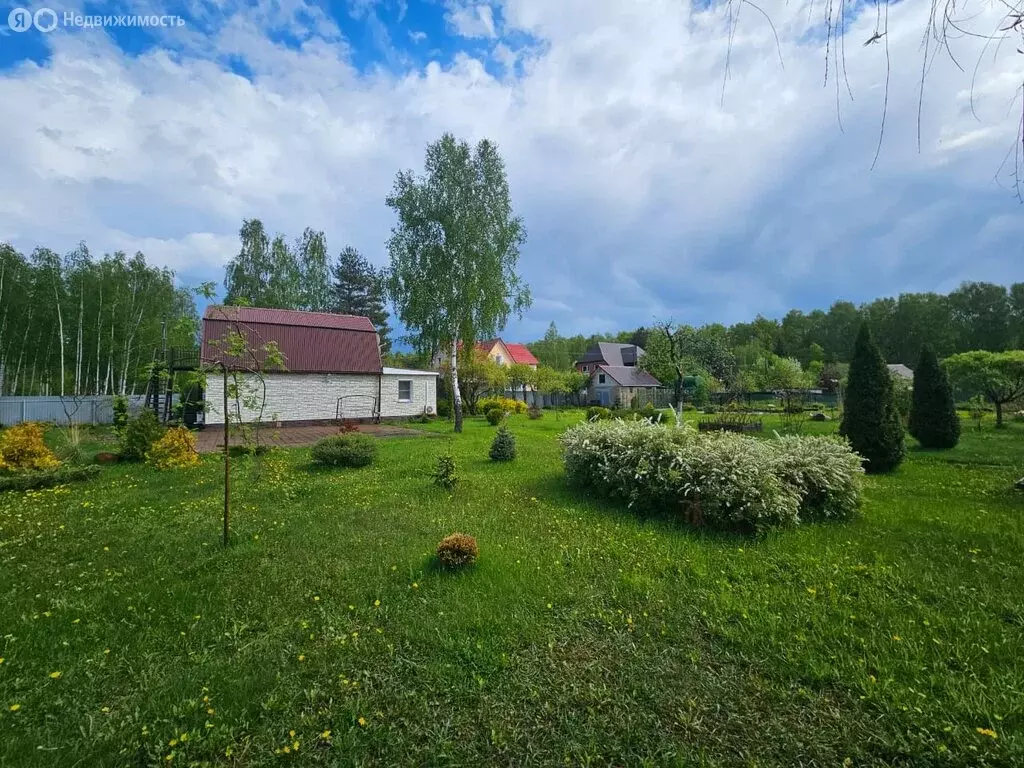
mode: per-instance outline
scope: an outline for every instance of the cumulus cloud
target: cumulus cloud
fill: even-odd
[[[720,10],[695,11],[677,0],[622,3],[615,0],[505,0],[497,17],[487,4],[448,5],[447,18],[463,37],[491,38],[489,52],[470,49],[414,67],[397,50],[385,66],[356,66],[350,42],[318,8],[293,0],[256,11],[224,12],[209,29],[166,33],[155,47],[129,56],[101,32],[48,35],[50,55],[42,65],[27,61],[0,72],[0,99],[10,116],[0,124],[0,143],[15,150],[0,158],[0,236],[26,251],[39,244],[65,250],[84,238],[93,251],[140,250],[191,280],[219,279],[243,217],[260,216],[270,230],[296,236],[307,225],[325,229],[332,252],[352,243],[381,265],[392,216],[383,201],[399,168],[420,168],[425,144],[447,130],[471,140],[496,139],[506,159],[515,203],[530,232],[521,265],[537,299],[534,311],[507,335],[538,337],[553,318],[563,331],[589,333],[671,317],[692,322],[729,321],[905,290],[947,289],[963,279],[1016,280],[1019,207],[992,179],[1015,137],[1019,118],[1007,113],[1024,73],[1013,47],[979,61],[981,41],[959,40],[963,73],[943,54],[930,64],[917,144],[918,81],[927,4],[900,3],[889,8],[889,107],[880,160],[871,172],[881,122],[886,72],[885,47],[860,45],[876,30],[873,9],[847,18],[846,78],[835,83],[836,61],[823,88],[825,47],[809,2],[765,4],[780,40],[765,21],[745,16],[730,39],[728,20]],[[368,19],[373,2],[353,11]]]

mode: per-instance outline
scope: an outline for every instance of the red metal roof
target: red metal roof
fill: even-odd
[[[202,359],[205,364],[224,360],[222,349],[214,341],[224,338],[230,331],[235,330],[244,335],[260,366],[264,363],[263,345],[272,341],[279,345],[288,372],[305,373],[360,373],[379,374],[382,369],[377,336],[374,326],[367,317],[263,308],[210,306],[205,310],[203,322]],[[231,369],[246,369],[254,363],[229,357],[225,361]]]
[[[525,345],[521,344],[515,344],[505,343],[506,348],[515,363],[529,365],[538,365],[538,361]]]

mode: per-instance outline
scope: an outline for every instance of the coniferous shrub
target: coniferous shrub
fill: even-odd
[[[121,457],[127,461],[143,461],[147,453],[155,442],[161,438],[165,430],[152,410],[144,409],[134,417],[129,419],[122,436],[121,443]]]
[[[903,460],[905,451],[903,426],[895,403],[892,377],[880,352],[873,340],[866,324],[861,324],[849,370],[847,387],[844,396],[844,414],[839,433],[848,439],[853,449],[867,461],[865,469],[868,473],[884,473],[895,469]]]
[[[516,458],[517,453],[517,449],[515,437],[505,426],[501,426],[498,430],[492,442],[489,453],[490,458],[495,461],[510,461]]]
[[[475,538],[469,535],[456,532],[442,539],[437,548],[437,557],[442,566],[449,569],[456,569],[471,566],[476,562],[479,552]]]
[[[929,345],[925,345],[914,373],[914,379],[908,431],[927,449],[951,449],[959,443],[961,425],[956,410],[952,389],[945,370],[941,366],[934,351]]]
[[[439,455],[432,476],[434,484],[446,489],[451,490],[455,488],[459,481],[455,459],[450,453]]]
[[[374,438],[362,433],[350,432],[321,439],[311,448],[311,457],[314,462],[327,466],[359,468],[366,466],[372,463],[376,456],[377,450],[377,443]]]
[[[115,395],[112,402],[113,418],[113,432],[119,437],[123,435],[129,420],[129,401],[127,397],[123,395]]]

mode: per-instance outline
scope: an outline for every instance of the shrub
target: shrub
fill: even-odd
[[[23,491],[56,486],[68,483],[87,480],[98,476],[101,470],[99,466],[91,465],[80,467],[59,467],[50,469],[29,471],[12,475],[0,475],[0,491]]]
[[[436,407],[436,412],[439,418],[451,418],[453,413],[453,406],[450,400],[441,398],[437,400]]]
[[[146,455],[146,461],[159,470],[193,467],[199,465],[199,455],[197,451],[195,435],[185,427],[179,426],[166,431],[162,437],[153,443]]]
[[[527,411],[527,415],[530,420],[536,420],[542,418],[544,414],[542,409],[535,406],[531,406]]]
[[[516,441],[514,436],[505,426],[501,426],[498,430],[492,442],[489,453],[490,458],[495,461],[510,461],[516,458],[517,452]]]
[[[455,569],[472,566],[478,558],[478,546],[475,538],[469,535],[456,532],[442,539],[437,548],[437,556],[440,563],[444,568]]]
[[[895,469],[904,459],[904,431],[895,402],[892,377],[874,341],[866,324],[862,324],[856,342],[850,368],[844,402],[844,414],[839,433],[848,438],[854,450],[867,460],[866,471],[870,473],[883,473]]]
[[[586,413],[586,419],[589,421],[610,419],[612,415],[610,409],[600,406],[592,406],[587,408]]]
[[[486,411],[486,419],[490,425],[497,426],[506,417],[506,411],[499,407],[493,407]]]
[[[41,424],[34,422],[25,422],[0,431],[0,471],[13,473],[18,472],[54,469],[60,465],[59,460],[44,442],[44,429]]]
[[[951,449],[958,444],[960,436],[960,421],[957,414],[952,390],[946,372],[939,363],[934,351],[929,345],[924,345],[915,371],[908,431],[926,448],[937,449]]]
[[[687,425],[669,428],[644,420],[615,422],[582,422],[561,435],[567,478],[572,482],[625,502],[638,511],[666,512],[698,525],[744,532],[759,532],[808,520],[849,517],[856,510],[860,496],[860,460],[845,442],[829,438],[791,436],[770,442],[731,433],[699,433]]]
[[[162,437],[164,430],[155,413],[148,409],[144,409],[128,421],[121,439],[121,452],[122,458],[128,461],[143,461],[153,444]]]
[[[129,420],[129,401],[127,397],[123,395],[115,395],[112,402],[113,418],[113,431],[118,437],[122,436]]]
[[[803,437],[781,436],[775,442],[778,475],[800,494],[800,520],[808,521],[852,518],[858,511],[860,499],[860,482],[863,469],[860,457],[853,452],[845,440],[829,436],[807,436]]]
[[[314,444],[311,450],[311,456],[314,462],[327,466],[344,467],[363,467],[372,463],[376,457],[377,449],[377,441],[368,435],[360,433],[346,433],[325,438]]]
[[[456,463],[454,457],[449,453],[438,456],[435,469],[432,474],[434,484],[444,488],[451,491],[458,484],[459,480]]]
[[[524,401],[505,397],[487,397],[479,400],[477,404],[477,412],[487,413],[491,409],[497,407],[507,413],[522,414],[527,411],[527,406]]]

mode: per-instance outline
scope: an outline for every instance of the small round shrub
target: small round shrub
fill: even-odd
[[[489,453],[490,458],[495,461],[510,461],[516,458],[517,452],[516,441],[514,436],[504,425],[498,429],[491,446]]]
[[[493,426],[500,424],[505,417],[506,413],[501,407],[494,407],[487,411],[486,412],[486,418],[489,424]]]
[[[121,454],[123,459],[127,461],[143,461],[147,453],[153,444],[162,437],[164,430],[153,410],[145,409],[130,419],[125,427],[121,442]]]
[[[44,442],[44,425],[34,422],[25,422],[0,431],[0,471],[15,472],[56,469],[60,464],[59,460]]]
[[[435,468],[432,474],[434,484],[451,491],[459,482],[456,463],[454,457],[449,453],[438,456]]]
[[[539,419],[543,417],[543,410],[535,406],[531,406],[527,411],[527,415],[530,420],[535,420]]]
[[[441,418],[451,418],[453,411],[453,406],[450,400],[441,398],[437,400],[436,409],[437,416]]]
[[[327,466],[344,467],[363,467],[372,463],[376,457],[377,449],[377,444],[375,439],[367,435],[359,433],[346,433],[325,438],[315,443],[311,450],[311,456],[314,462]]]
[[[154,443],[146,454],[146,462],[160,470],[193,467],[199,465],[199,456],[197,451],[195,435],[185,427],[179,426],[168,430],[161,438]]]
[[[599,420],[603,420],[611,418],[611,411],[607,408],[600,406],[592,406],[587,408],[586,414],[586,418],[588,421]]]
[[[475,538],[469,535],[456,532],[442,539],[437,548],[437,557],[442,566],[449,569],[458,569],[473,565],[478,558],[479,550]]]

